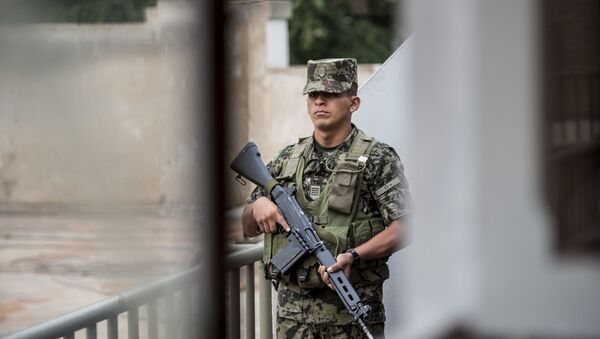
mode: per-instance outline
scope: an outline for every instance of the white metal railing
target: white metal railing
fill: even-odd
[[[148,339],[159,339],[159,327],[164,326],[163,330],[169,338],[196,338],[194,325],[192,321],[193,288],[198,288],[198,278],[202,272],[201,267],[196,265],[182,272],[160,280],[147,286],[127,291],[104,300],[46,322],[9,335],[4,339],[40,339],[57,338],[74,339],[76,331],[85,330],[86,339],[97,339],[98,322],[107,321],[107,338],[112,339],[119,339],[118,316],[125,313],[127,317],[127,339],[138,339],[140,335],[140,324],[139,309],[144,306],[147,314],[147,325]],[[256,261],[260,261],[263,247],[262,243],[253,245],[235,245],[232,252],[225,257],[225,269],[230,275],[231,311],[229,322],[231,339],[240,338],[240,269],[246,266],[246,338],[254,338],[255,329],[254,304],[254,266]],[[272,339],[271,291],[269,283],[264,279],[259,279],[261,332],[261,339]],[[165,319],[158,319],[159,303],[164,310]],[[182,312],[179,317],[174,316],[177,311]],[[175,308],[176,302],[181,304]]]

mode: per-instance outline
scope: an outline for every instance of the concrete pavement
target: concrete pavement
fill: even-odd
[[[199,238],[199,224],[192,215],[181,215],[165,217],[144,214],[113,216],[102,214],[54,214],[46,215],[1,213],[0,221],[0,336],[9,334],[88,305],[135,286],[181,270],[188,262],[196,249]],[[98,330],[100,336],[105,330],[101,323]],[[143,320],[143,309],[139,314]]]

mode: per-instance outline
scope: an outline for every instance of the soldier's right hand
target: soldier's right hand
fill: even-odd
[[[281,214],[276,204],[269,199],[265,197],[259,197],[253,204],[252,209],[252,213],[253,217],[257,224],[261,232],[266,233],[278,233],[278,228],[277,224],[281,224],[284,229],[289,232],[290,228],[284,218]]]

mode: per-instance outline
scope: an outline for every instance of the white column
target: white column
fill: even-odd
[[[285,68],[289,66],[289,45],[288,22],[292,10],[290,1],[270,1],[271,11],[269,19],[266,24],[266,63],[268,68]]]

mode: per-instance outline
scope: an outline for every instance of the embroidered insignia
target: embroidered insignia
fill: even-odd
[[[380,188],[375,192],[376,196],[380,196],[394,186],[400,183],[400,180],[397,178],[395,178]]]
[[[323,78],[326,74],[326,70],[324,66],[322,66],[318,68],[317,73],[320,78]]]

